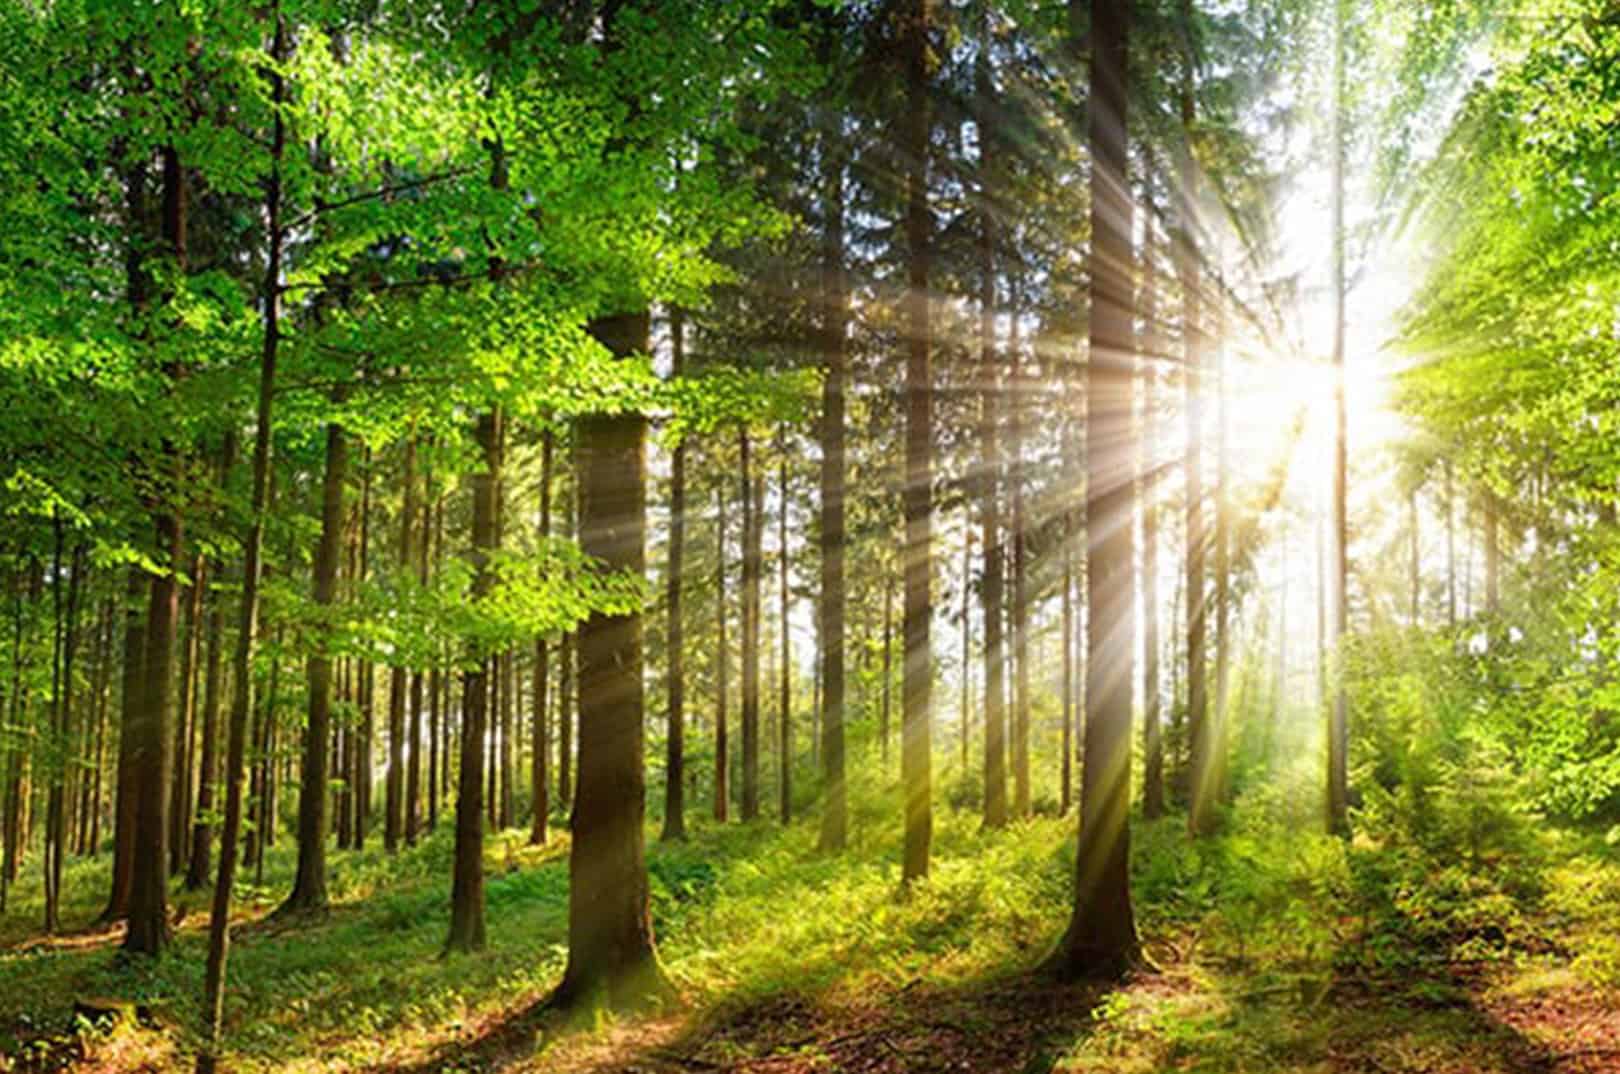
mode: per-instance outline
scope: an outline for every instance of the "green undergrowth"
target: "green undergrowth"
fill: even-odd
[[[1591,988],[1620,988],[1620,856],[1598,836],[1542,829],[1526,842],[1464,862],[1442,846],[1405,843],[1397,825],[1348,843],[1313,834],[1261,801],[1239,802],[1218,838],[1189,842],[1180,816],[1134,825],[1133,868],[1138,927],[1159,974],[1104,996],[1086,1032],[1062,1044],[1051,1059],[1060,1069],[1150,1069],[1197,1055],[1199,1070],[1283,1069],[1329,1053],[1377,1019],[1411,1021],[1412,1046],[1473,1031],[1447,967],[1487,963],[1532,988],[1535,973],[1557,966]],[[790,997],[833,1010],[895,1001],[902,994],[969,995],[989,982],[1011,980],[1035,965],[1064,926],[1072,884],[1074,817],[1041,817],[987,833],[973,811],[936,812],[931,876],[900,895],[898,826],[879,793],[852,802],[851,846],[843,856],[819,853],[814,817],[784,828],[771,821],[721,827],[699,821],[685,843],[648,845],[653,915],[662,960],[690,1012],[715,1020]],[[440,957],[448,920],[451,832],[443,827],[420,845],[392,857],[379,848],[331,854],[333,910],[318,920],[265,919],[290,884],[294,856],[286,842],[271,851],[263,884],[245,885],[231,963],[229,1041],[234,1070],[329,1069],[401,1062],[466,1040],[542,998],[558,980],[566,955],[567,835],[536,851],[515,832],[493,835],[486,846],[489,951],[472,957]],[[75,997],[112,996],[148,1003],[183,1054],[195,1045],[205,937],[202,896],[175,893],[184,914],[173,953],[155,964],[124,965],[116,956],[116,935],[37,940],[37,891],[28,879],[0,924],[0,1052],[45,1033],[69,1030]],[[104,860],[74,863],[68,879],[68,929],[88,927],[106,890]],[[1357,998],[1376,993],[1395,1006],[1386,1010]]]

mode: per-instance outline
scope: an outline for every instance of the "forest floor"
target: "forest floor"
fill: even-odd
[[[1307,837],[1285,818],[1193,845],[1176,817],[1137,828],[1133,872],[1139,924],[1153,968],[1117,986],[1052,984],[1029,973],[1064,924],[1073,856],[1073,819],[1042,818],[986,834],[969,812],[937,816],[933,877],[904,900],[897,897],[896,834],[880,803],[856,810],[856,844],[841,859],[816,855],[811,825],[701,827],[687,844],[649,849],[661,959],[682,995],[680,1006],[642,1016],[564,1022],[541,1006],[565,959],[566,835],[535,851],[510,832],[489,840],[489,952],[444,960],[450,845],[448,828],[392,859],[379,849],[332,855],[334,908],[320,920],[274,921],[266,917],[291,876],[291,847],[273,850],[263,886],[247,885],[231,963],[229,1068],[242,1071],[496,1072],[945,1072],[1456,1072],[1568,1074],[1620,1071],[1620,852],[1593,834],[1540,828],[1514,853],[1440,853]],[[0,1069],[164,1070],[188,1068],[201,985],[206,899],[180,893],[175,954],[154,965],[127,967],[116,958],[118,931],[89,928],[105,892],[105,859],[72,868],[66,936],[39,938],[37,891],[25,883],[0,924]],[[73,1003],[88,996],[138,1001],[147,1017],[110,1034],[73,1030]]]

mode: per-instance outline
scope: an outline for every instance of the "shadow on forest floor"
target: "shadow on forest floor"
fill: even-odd
[[[700,1071],[800,1072],[841,1071],[886,1074],[927,1071],[1051,1071],[1068,1046],[1086,1031],[1105,986],[1094,984],[1060,985],[1031,975],[953,989],[901,988],[868,1003],[837,1002],[796,995],[781,995],[701,1012],[683,1011],[571,1033],[566,1017],[536,1004],[491,1022],[470,1038],[441,1047],[413,1064],[377,1067],[377,1074],[429,1074],[450,1069],[490,1073],[540,1070],[586,1074],[631,1071],[649,1074]]]
[[[1553,968],[1530,988],[1512,973],[1453,966],[1424,981],[1344,979],[1313,995],[1293,988],[1246,988],[1243,980],[1212,981],[1202,968],[1186,966],[1134,978],[1119,987],[1095,984],[1062,985],[1027,975],[949,989],[908,987],[853,1001],[782,995],[702,1012],[684,1011],[573,1030],[563,1018],[538,1004],[512,1010],[410,1064],[379,1066],[375,1074],[430,1074],[449,1070],[496,1074],[543,1071],[549,1074],[675,1074],[679,1072],[905,1074],[1142,1074],[1172,1070],[1362,1074],[1597,1074],[1620,1071],[1620,1005]]]

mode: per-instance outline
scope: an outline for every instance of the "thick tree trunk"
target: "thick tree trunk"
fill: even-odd
[[[1086,367],[1088,589],[1086,735],[1074,906],[1070,922],[1045,968],[1063,978],[1122,976],[1140,958],[1129,886],[1129,808],[1132,669],[1135,634],[1131,604],[1132,540],[1130,517],[1134,452],[1130,443],[1134,368],[1132,291],[1134,270],[1131,240],[1133,207],[1129,199],[1126,108],[1130,6],[1128,0],[1090,0],[1091,88],[1087,106],[1092,165],[1089,356]],[[1081,0],[1071,0],[1072,26],[1080,25]]]
[[[307,659],[308,720],[304,736],[299,798],[298,861],[293,890],[279,912],[323,912],[328,902],[326,856],[329,757],[328,746],[331,737],[332,659],[320,643]],[[314,599],[318,609],[329,609],[335,600],[344,516],[344,489],[348,468],[349,443],[342,426],[333,421],[327,425],[325,472],[323,482],[322,529],[315,564]]]
[[[604,1000],[611,1005],[633,1004],[668,991],[655,955],[644,848],[644,756],[643,639],[640,613],[615,615],[592,613],[579,633],[580,685],[580,770],[573,814],[573,838],[570,851],[569,958],[562,981],[553,998],[560,1005]],[[608,568],[640,577],[645,571],[645,419],[637,413],[594,415],[580,419],[576,451],[579,486],[579,527],[584,552]],[[644,311],[601,318],[591,324],[592,335],[617,357],[647,352],[650,320]]]
[[[124,950],[132,954],[159,955],[169,940],[167,915],[169,752],[179,585],[178,579],[183,569],[183,531],[176,506],[160,505],[155,512],[159,561],[167,570],[151,579],[144,658],[145,683],[131,766],[136,785],[132,875]],[[186,265],[186,176],[177,152],[171,146],[163,151],[162,236],[180,272]],[[163,451],[164,462],[178,477],[179,448],[166,440]],[[172,363],[167,370],[172,379],[180,374]]]

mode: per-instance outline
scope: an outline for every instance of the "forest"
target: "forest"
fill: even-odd
[[[475,1072],[1587,1074],[1620,1070],[1620,15],[1615,0],[0,0],[0,1072]]]

